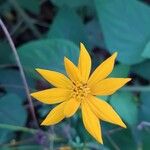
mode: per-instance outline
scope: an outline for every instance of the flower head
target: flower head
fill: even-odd
[[[101,132],[101,128],[100,123],[101,120],[116,124],[122,127],[126,128],[126,126],[123,122],[119,116],[108,103],[96,97],[98,95],[102,96],[106,95],[110,95],[115,92],[125,84],[131,80],[130,78],[107,78],[110,73],[112,72],[117,54],[116,52],[97,67],[95,71],[90,75],[91,67],[91,59],[89,54],[83,44],[81,42],[80,47],[80,54],[78,64],[76,67],[68,58],[64,57],[64,63],[66,71],[68,78],[63,74],[53,71],[42,69],[36,69],[39,74],[45,78],[48,82],[52,84],[56,88],[53,88],[33,93],[31,95],[38,100],[44,103],[49,104],[53,104],[60,103],[54,109],[50,111],[46,118],[42,123],[42,125],[53,125],[59,122],[65,118],[73,116],[80,106],[82,113],[83,123],[88,132],[95,138],[98,142],[103,143]]]

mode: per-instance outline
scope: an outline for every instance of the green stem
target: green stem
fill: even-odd
[[[18,4],[15,0],[9,0],[10,3],[15,9],[18,13],[19,14],[21,15],[24,20],[26,24],[29,28],[30,29],[32,30],[34,35],[39,38],[41,37],[41,33],[37,30],[32,21],[24,11]]]
[[[150,90],[150,86],[127,86],[125,87],[124,87],[120,90],[122,91],[126,91],[139,92],[139,91],[142,92],[140,91],[145,92],[149,92]]]
[[[31,134],[35,134],[37,131],[38,130],[34,129],[23,127],[12,125],[4,124],[0,124],[0,128],[6,129],[14,131],[21,131],[31,133]]]

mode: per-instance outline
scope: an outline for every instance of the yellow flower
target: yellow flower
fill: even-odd
[[[36,69],[40,75],[44,77],[51,84],[57,88],[53,88],[37,92],[31,94],[34,98],[44,103],[48,104],[52,104],[61,103],[55,107],[52,111],[50,111],[46,118],[42,123],[42,125],[53,125],[59,122],[65,118],[73,116],[80,106],[81,106],[83,122],[86,129],[98,142],[103,143],[101,132],[101,128],[100,123],[101,120],[116,124],[122,127],[126,128],[126,126],[123,122],[119,116],[108,103],[96,97],[98,95],[102,96],[106,95],[110,95],[120,88],[125,84],[131,80],[130,78],[106,78],[112,71],[114,66],[116,55],[117,57],[117,51],[110,57],[97,67],[95,71],[90,76],[91,66],[91,59],[89,54],[83,44],[81,42],[80,47],[80,54],[77,68],[68,58],[64,57],[64,63],[66,71],[68,78],[63,74],[53,71],[42,69]]]

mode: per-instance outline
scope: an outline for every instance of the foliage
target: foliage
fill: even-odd
[[[107,97],[100,97],[108,102],[119,114],[127,125],[127,129],[123,129],[108,123],[102,122],[102,129],[104,137],[104,145],[100,145],[90,137],[83,127],[80,111],[74,116],[57,125],[49,127],[37,127],[31,113],[31,109],[19,69],[15,57],[3,31],[0,28],[0,149],[5,150],[40,150],[46,148],[51,150],[55,149],[62,150],[98,150],[100,149],[105,150],[116,149],[127,150],[129,149],[134,150],[138,149],[149,150],[150,145],[149,141],[150,135],[150,83],[150,18],[150,4],[148,0],[126,0],[122,1],[118,0],[46,0],[42,1],[38,0],[0,0],[0,16],[8,29],[15,45],[23,68],[25,73],[30,92],[47,88],[47,85],[35,71],[35,68],[44,68],[64,73],[63,60],[65,56],[69,57],[73,62],[77,62],[79,51],[79,43],[82,42],[85,44],[91,55],[93,64],[92,70],[115,51],[118,51],[118,57],[114,71],[109,75],[112,77],[131,77],[132,81],[125,87],[111,96]],[[44,118],[48,112],[50,106],[44,105],[33,99],[34,110],[39,124]]]

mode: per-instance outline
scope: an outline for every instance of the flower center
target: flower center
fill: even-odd
[[[87,97],[90,92],[90,88],[88,87],[86,83],[77,82],[76,84],[75,82],[73,88],[72,93],[72,97],[76,99],[81,101],[82,100]]]

